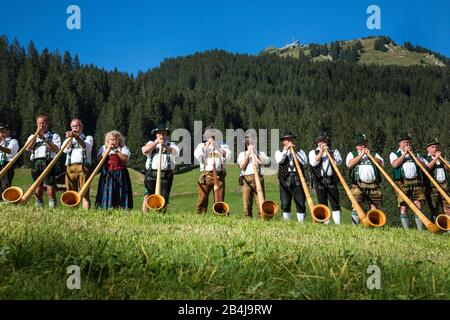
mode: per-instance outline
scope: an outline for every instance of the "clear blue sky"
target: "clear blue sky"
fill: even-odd
[[[232,52],[255,54],[270,45],[281,47],[296,38],[303,43],[325,43],[335,40],[343,40],[381,34],[388,35],[398,43],[409,41],[450,57],[450,0],[377,0],[307,1],[261,0],[257,1],[215,0],[166,1],[140,0],[117,1],[87,0],[51,0],[8,1],[2,0],[0,4],[0,34],[6,34],[11,41],[15,36],[25,48],[32,39],[39,51],[46,47],[52,51],[58,49],[61,53],[67,50],[73,55],[78,53],[81,63],[91,63],[110,70],[116,67],[120,70],[136,73],[139,69],[145,71],[158,65],[166,58],[186,55],[217,48]],[[381,30],[369,30],[366,26],[367,15],[366,10],[371,3],[381,7]],[[77,4],[81,10],[81,30],[68,30],[66,26],[67,6]]]

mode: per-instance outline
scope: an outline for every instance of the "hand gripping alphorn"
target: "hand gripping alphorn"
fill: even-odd
[[[381,210],[377,209],[369,210],[366,216],[361,206],[351,192],[344,178],[340,172],[335,162],[334,158],[329,151],[329,150],[326,146],[325,151],[329,159],[329,160],[333,167],[345,191],[351,202],[353,207],[356,211],[361,222],[364,226],[371,227],[380,227],[384,226],[387,220],[385,214]],[[379,164],[375,160],[375,159],[368,154],[370,161],[376,165],[380,168]]]
[[[308,189],[307,184],[299,163],[296,154],[295,150],[293,146],[291,146],[290,151],[292,154],[297,171],[302,185],[311,215],[313,219],[314,223],[324,223],[329,220],[331,216],[331,212],[328,206],[320,204],[314,205],[311,195]]]

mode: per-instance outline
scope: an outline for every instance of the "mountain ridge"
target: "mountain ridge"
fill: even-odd
[[[305,59],[313,61],[338,61],[338,60],[363,64],[397,65],[404,66],[410,66],[415,65],[448,67],[450,59],[441,54],[432,51],[426,48],[419,46],[415,46],[406,41],[403,45],[396,44],[394,40],[387,36],[377,36],[375,37],[368,37],[350,40],[339,40],[324,44],[302,44],[297,40],[281,48],[277,48],[270,46],[260,52],[259,55],[270,54],[275,54],[282,57],[291,57],[299,59]]]

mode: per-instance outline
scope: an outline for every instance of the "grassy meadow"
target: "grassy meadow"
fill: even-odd
[[[255,219],[242,219],[241,191],[237,183],[238,169],[231,165],[228,169],[226,192],[226,201],[231,207],[231,216],[224,218],[211,213],[201,216],[195,214],[197,169],[175,176],[169,208],[167,214],[143,213],[139,212],[143,195],[143,175],[130,169],[135,197],[135,210],[68,210],[60,206],[56,209],[34,209],[34,198],[25,206],[0,206],[0,299],[450,299],[450,238],[449,234],[435,235],[427,231],[407,230],[387,226],[380,229],[372,229],[351,225],[349,211],[343,210],[343,225],[314,225],[309,215],[304,225],[294,221],[284,222],[279,213],[270,221]],[[67,289],[67,268],[71,265],[78,265],[81,271],[81,290]],[[279,202],[277,176],[266,176],[266,199]],[[367,281],[371,274],[366,271],[370,265],[379,266],[381,274],[380,289],[368,290]],[[28,170],[18,168],[14,185],[27,187],[30,183]],[[91,189],[92,201],[96,191],[96,180]]]

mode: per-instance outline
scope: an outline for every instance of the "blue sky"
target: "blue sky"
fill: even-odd
[[[387,1],[383,0],[307,1],[262,0],[258,1],[214,0],[169,1],[135,0],[124,1],[82,0],[72,0],[8,1],[2,0],[0,4],[0,34],[6,34],[11,42],[15,36],[25,48],[32,39],[39,51],[46,47],[52,51],[58,49],[61,53],[67,50],[72,54],[78,53],[81,63],[91,63],[109,70],[116,68],[133,73],[158,66],[165,58],[188,55],[196,52],[219,48],[230,52],[256,54],[271,44],[279,48],[295,39],[305,43],[326,43],[335,40],[343,40],[383,34],[391,37],[399,44],[409,41],[450,57],[450,0],[409,0]],[[73,3],[81,8],[81,30],[70,30],[66,27],[67,7]],[[369,16],[366,12],[367,6],[377,4],[381,9],[381,30],[369,30],[365,24]]]

